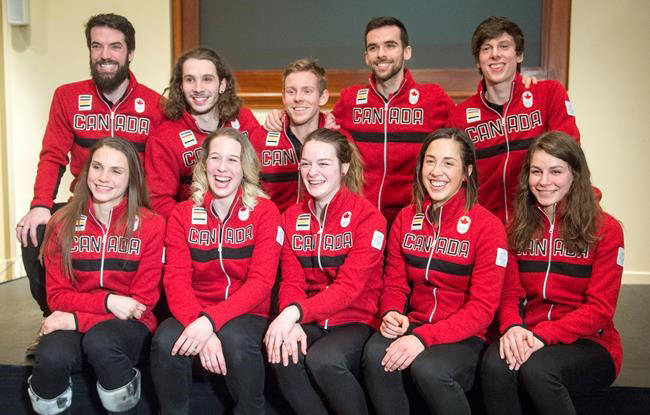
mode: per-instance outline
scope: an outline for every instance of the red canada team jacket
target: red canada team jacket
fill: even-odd
[[[223,223],[214,212],[211,206],[213,197],[209,190],[201,207],[194,207],[191,200],[182,202],[174,208],[168,220],[168,229],[165,240],[166,250],[166,261],[164,275],[164,286],[171,313],[185,327],[203,314],[210,319],[215,332],[232,319],[244,314],[253,314],[265,317],[269,314],[271,289],[275,280],[283,237],[278,210],[269,199],[257,198],[257,204],[252,211],[241,203],[241,190],[237,195]]]
[[[545,217],[545,228],[542,237],[532,240],[526,252],[515,253],[518,266],[508,270],[501,301],[497,315],[497,321],[501,335],[514,325],[520,325],[529,329],[547,345],[559,343],[571,344],[581,338],[593,340],[606,348],[612,357],[617,373],[621,370],[622,348],[619,334],[615,328],[613,322],[622,276],[624,257],[624,243],[622,227],[615,219],[606,213],[601,213],[597,235],[599,239],[595,246],[582,253],[569,252],[565,245],[560,230],[559,214],[555,215],[557,222],[553,226],[540,209],[540,214]]]
[[[116,318],[107,308],[106,302],[110,293],[131,297],[147,307],[140,320],[152,333],[158,324],[152,311],[159,298],[161,287],[163,242],[161,237],[165,232],[165,222],[163,218],[144,208],[141,209],[132,237],[128,240],[124,237],[120,219],[127,213],[126,197],[122,202],[112,209],[108,226],[101,224],[95,217],[92,203],[89,203],[87,212],[78,219],[71,249],[72,269],[75,281],[71,281],[64,273],[61,255],[58,246],[58,231],[57,229],[45,250],[46,284],[48,306],[52,309],[74,313],[78,332],[85,332],[100,322]]]
[[[191,194],[192,169],[199,159],[203,140],[209,133],[200,129],[195,120],[188,112],[184,112],[180,120],[167,120],[152,132],[147,147],[145,162],[145,172],[150,193],[152,205],[155,211],[165,217],[169,216],[177,203],[188,199]],[[260,124],[248,108],[241,108],[235,120],[220,123],[219,128],[230,127],[237,129],[248,135]]]
[[[301,148],[297,148],[288,136],[287,132],[290,127],[288,117],[285,113],[282,132],[268,131],[262,127],[258,127],[250,136],[251,143],[255,149],[261,164],[260,185],[282,213],[290,206],[298,203],[299,191],[299,167]],[[319,113],[319,128],[323,127],[325,122],[325,114]]]
[[[341,91],[341,95],[333,110],[337,123],[351,134],[362,155],[364,166],[364,196],[380,210],[390,224],[401,209],[411,201],[411,185],[418,152],[426,135],[446,125],[449,112],[455,105],[441,87],[436,84],[416,84],[409,71],[405,68],[404,79],[398,91],[386,99],[378,93],[374,76],[370,76],[368,86],[352,86]]]
[[[364,198],[351,192],[343,185],[326,208],[321,222],[314,213],[314,201],[310,198],[287,209],[283,215],[283,227],[285,231],[286,241],[282,251],[282,281],[279,294],[280,310],[292,304],[298,306],[301,312],[301,324],[315,322],[324,327],[353,323],[362,323],[378,328],[378,301],[382,285],[383,251],[385,243],[386,222],[378,210]]]
[[[129,85],[123,98],[111,106],[99,91],[92,79],[60,86],[55,90],[50,110],[49,118],[42,144],[34,188],[34,197],[30,206],[52,208],[58,189],[59,183],[68,163],[68,153],[70,153],[70,172],[76,178],[79,174],[91,148],[99,139],[111,136],[120,137],[136,145],[142,160],[148,135],[163,119],[159,94],[136,81],[134,75],[130,72]],[[76,179],[71,185],[71,191],[74,187]]]
[[[522,82],[521,77],[518,73],[513,81],[510,100],[503,106],[503,116],[487,105],[484,96],[485,86],[484,81],[479,82],[477,94],[471,97],[452,110],[449,117],[449,125],[466,131],[472,140],[476,149],[479,190],[479,203],[499,217],[505,224],[512,211],[514,198],[517,190],[518,176],[530,145],[542,132],[557,130],[565,132],[579,141],[580,135],[575,122],[574,110],[565,90],[559,82],[551,80],[540,81],[526,89]]]
[[[424,207],[424,213],[417,213],[415,204],[404,208],[397,217],[391,229],[380,310],[382,315],[392,310],[405,313],[408,299],[409,321],[423,324],[412,331],[426,347],[438,344],[459,342],[475,335],[485,340],[488,327],[492,321],[498,305],[508,259],[507,245],[504,227],[495,216],[477,203],[468,212],[465,208],[465,195],[462,189],[442,206],[438,214],[440,225],[434,224],[430,216],[434,215],[430,199]]]

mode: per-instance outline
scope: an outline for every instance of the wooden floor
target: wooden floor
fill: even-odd
[[[614,386],[650,387],[650,318],[648,310],[650,303],[650,285],[624,285],[621,290],[615,322],[623,341],[624,358],[621,373]],[[30,365],[31,361],[25,359],[24,350],[35,338],[39,328],[41,317],[40,311],[30,295],[28,282],[25,277],[0,285],[0,364],[25,365]]]

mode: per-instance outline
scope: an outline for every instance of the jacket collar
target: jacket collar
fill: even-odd
[[[329,216],[334,215],[344,210],[349,210],[353,203],[354,194],[342,183],[340,188],[327,206],[327,215]],[[306,197],[303,206],[304,210],[311,212],[315,212],[315,199],[312,197],[305,191]]]
[[[412,77],[410,70],[406,67],[404,67],[404,76],[401,84],[396,93],[388,97],[384,97],[385,99],[389,99],[393,96],[400,95],[404,91],[411,88],[415,83]],[[369,82],[373,89],[376,93],[383,97],[379,92],[377,88],[377,85],[374,73],[371,73],[369,77]]]
[[[521,74],[517,72],[512,82],[511,88],[511,98],[521,94],[525,88],[522,79]],[[482,100],[486,100],[484,93],[487,89],[484,77],[479,83],[477,89],[477,93]]]
[[[205,192],[202,206],[217,220],[220,220],[218,216],[212,208],[212,203],[215,199],[215,198],[211,191],[209,190]],[[234,210],[239,208],[243,206],[241,200],[242,190],[241,185],[237,191],[232,203],[228,211],[226,218],[229,218]]]
[[[112,218],[109,224],[111,228],[116,221],[115,219],[121,216],[126,212],[128,204],[128,197],[125,195],[119,203],[112,208],[111,217]],[[98,221],[97,217],[95,213],[94,205],[92,200],[92,196],[88,198],[86,206],[86,211],[88,215],[93,217],[97,221]]]
[[[287,115],[286,110],[283,117],[283,130],[286,136],[287,135],[288,135],[287,131],[289,131],[290,126],[290,122],[288,114]],[[325,125],[326,116],[323,112],[319,112],[318,117],[318,128],[323,128]]]
[[[432,200],[428,197],[427,197],[423,207],[425,214],[425,216],[430,223],[434,223],[433,214],[440,215],[440,224],[444,224],[454,220],[461,215],[466,213],[465,205],[466,201],[465,190],[462,186],[456,194],[441,206],[439,212],[434,212]]]

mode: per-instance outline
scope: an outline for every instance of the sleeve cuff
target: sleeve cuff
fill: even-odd
[[[297,323],[300,323],[303,319],[304,316],[302,307],[299,303],[295,302],[293,303],[288,304],[286,308],[293,305],[294,307],[295,305],[299,312],[299,317],[297,321]]]
[[[426,349],[428,347],[427,343],[424,340],[420,335],[414,332],[411,332],[410,334],[416,337],[423,345]]]
[[[545,345],[543,346],[548,346],[549,343],[542,337],[536,333],[533,332],[533,335],[538,339]]]
[[[74,331],[79,331],[79,325],[77,315],[75,311],[74,313],[72,313],[74,319],[75,327]]]
[[[521,327],[525,329],[527,329],[527,326],[524,324],[512,324],[506,327],[501,331],[501,335],[505,334],[510,328],[515,327]]]
[[[217,332],[215,324],[213,320],[209,314],[204,311],[203,311],[199,313],[200,318],[202,316],[203,316],[207,318],[210,323],[212,327],[213,332]]]
[[[104,306],[106,313],[111,313],[111,312],[108,307],[108,299],[111,294],[113,294],[110,292],[109,291],[105,297],[104,302]]]

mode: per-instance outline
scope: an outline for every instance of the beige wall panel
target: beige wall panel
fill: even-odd
[[[648,211],[650,204],[649,180],[650,176],[650,137],[647,124],[650,114],[650,88],[648,82],[650,27],[648,20],[650,13],[650,2],[643,0],[622,0],[615,3],[605,0],[573,0],[572,7],[569,90],[571,98],[575,105],[584,148],[591,168],[594,183],[603,191],[603,208],[622,221],[625,231],[626,253],[624,283],[650,283],[650,256],[647,251],[650,244],[650,218]]]
[[[9,212],[2,211],[2,215],[8,215],[11,229],[27,210],[31,198],[41,142],[48,116],[50,102],[54,89],[61,84],[89,78],[88,54],[84,33],[84,22],[93,14],[112,12],[126,16],[133,24],[136,30],[136,46],[135,57],[131,67],[139,81],[160,92],[168,82],[171,64],[171,12],[169,0],[115,0],[109,1],[65,0],[52,1],[40,0],[30,0],[30,25],[23,27],[11,27],[2,19],[7,142],[8,162],[8,189],[11,196]],[[58,200],[67,200],[70,177],[67,173],[59,192]],[[2,0],[3,13],[6,5]]]

